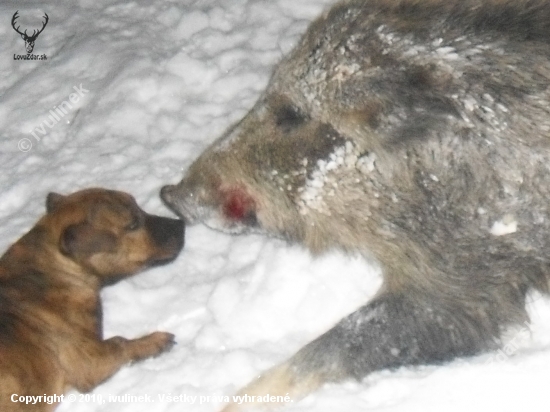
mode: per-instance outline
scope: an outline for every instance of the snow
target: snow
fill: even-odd
[[[300,214],[305,215],[312,209],[324,214],[330,216],[330,212],[327,207],[323,199],[324,195],[335,196],[338,185],[338,175],[334,173],[342,167],[349,169],[357,167],[362,173],[365,170],[364,159],[358,157],[360,154],[356,146],[350,141],[346,141],[344,145],[336,148],[329,154],[327,160],[319,159],[316,164],[316,168],[312,171],[311,176],[307,178],[303,187],[299,187],[300,199],[299,204]],[[305,167],[296,173],[306,175],[306,168],[308,159],[304,158],[302,162]],[[372,166],[371,172],[374,168],[374,159],[371,164]]]
[[[513,215],[506,215],[503,219],[494,222],[490,229],[490,233],[495,236],[501,236],[517,232],[517,222]]]
[[[19,2],[11,0],[0,3],[2,50],[0,62],[0,224],[4,231],[0,243],[2,251],[29,229],[44,211],[45,195],[50,191],[67,193],[95,185],[129,191],[148,212],[170,216],[157,195],[162,184],[175,183],[200,152],[251,107],[266,85],[273,65],[292,47],[311,21],[331,0],[272,1],[244,0],[221,2],[210,0],[157,2],[110,0]],[[105,336],[136,337],[159,329],[176,334],[178,344],[168,354],[126,367],[87,396],[64,402],[57,410],[77,412],[115,411],[219,411],[221,396],[230,395],[262,371],[281,361],[371,298],[382,282],[378,268],[369,261],[335,252],[315,258],[299,247],[258,236],[232,237],[198,226],[187,228],[185,249],[175,263],[149,271],[103,290]],[[550,300],[533,294],[529,308],[533,320],[529,337],[506,355],[487,354],[442,365],[378,372],[361,381],[328,386],[285,410],[307,412],[370,410],[400,412],[428,411],[547,410],[546,392],[550,374]],[[22,24],[39,24],[45,11],[51,21],[36,41],[34,54],[47,54],[47,61],[14,60],[12,55],[25,54],[24,43],[8,24],[17,9]],[[364,164],[367,172],[373,168],[374,156]],[[133,402],[131,396],[150,396]],[[108,398],[119,395],[121,403]],[[55,108],[64,108],[63,117]]]

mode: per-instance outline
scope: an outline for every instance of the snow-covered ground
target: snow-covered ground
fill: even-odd
[[[177,182],[195,157],[232,122],[243,116],[265,86],[273,65],[292,47],[311,21],[331,0],[188,0],[151,2],[147,0],[9,1],[0,2],[0,191],[1,251],[27,231],[44,211],[44,198],[49,191],[68,193],[89,186],[102,186],[131,192],[148,212],[171,215],[158,198],[161,185]],[[178,344],[169,354],[124,368],[87,397],[76,397],[76,403],[63,402],[58,411],[90,412],[95,411],[219,411],[218,396],[229,395],[260,372],[282,360],[373,296],[381,281],[378,268],[358,258],[335,253],[315,260],[302,248],[257,236],[231,237],[198,226],[187,229],[185,250],[175,263],[149,271],[104,290],[105,336],[136,337],[159,329],[175,333]],[[401,412],[430,411],[549,411],[547,392],[550,381],[550,300],[534,296],[530,308],[532,327],[516,330],[504,352],[460,360],[438,367],[407,368],[373,374],[362,382],[328,386],[303,401],[289,406],[288,411],[342,412],[364,410]],[[22,27],[39,27],[44,11],[49,14],[49,23],[37,40],[33,54],[48,56],[46,61],[15,60],[13,55],[25,55],[24,42],[9,24],[17,9]],[[125,396],[149,396],[149,402],[114,402]],[[179,404],[167,396],[181,396]]]

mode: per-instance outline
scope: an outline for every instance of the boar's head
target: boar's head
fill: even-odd
[[[300,206],[303,202],[304,190],[311,179],[317,160],[329,157],[335,147],[344,145],[343,139],[330,125],[313,119],[297,107],[286,97],[268,92],[242,120],[231,128],[196,160],[178,185],[162,187],[161,198],[190,224],[200,221],[212,228],[230,233],[265,232],[290,239],[301,240],[305,225]]]

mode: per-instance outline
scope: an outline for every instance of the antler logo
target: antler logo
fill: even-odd
[[[47,24],[49,19],[48,15],[45,12],[43,18],[45,19],[42,26],[41,30],[33,30],[33,34],[29,36],[26,29],[23,33],[19,30],[20,26],[18,25],[16,28],[16,21],[19,16],[17,10],[12,19],[12,26],[17,33],[19,33],[25,42],[25,46],[26,48],[27,54],[31,54],[33,50],[35,42],[39,34],[43,31]]]

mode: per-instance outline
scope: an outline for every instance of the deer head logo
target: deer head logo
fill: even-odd
[[[16,28],[16,21],[19,16],[17,10],[12,19],[12,26],[17,33],[19,33],[25,42],[25,45],[27,53],[28,54],[32,53],[34,46],[36,40],[39,34],[43,31],[47,24],[49,19],[48,15],[44,12],[44,19],[42,27],[40,30],[33,30],[33,34],[29,36],[26,29],[23,33],[19,30],[20,26],[18,25]]]

